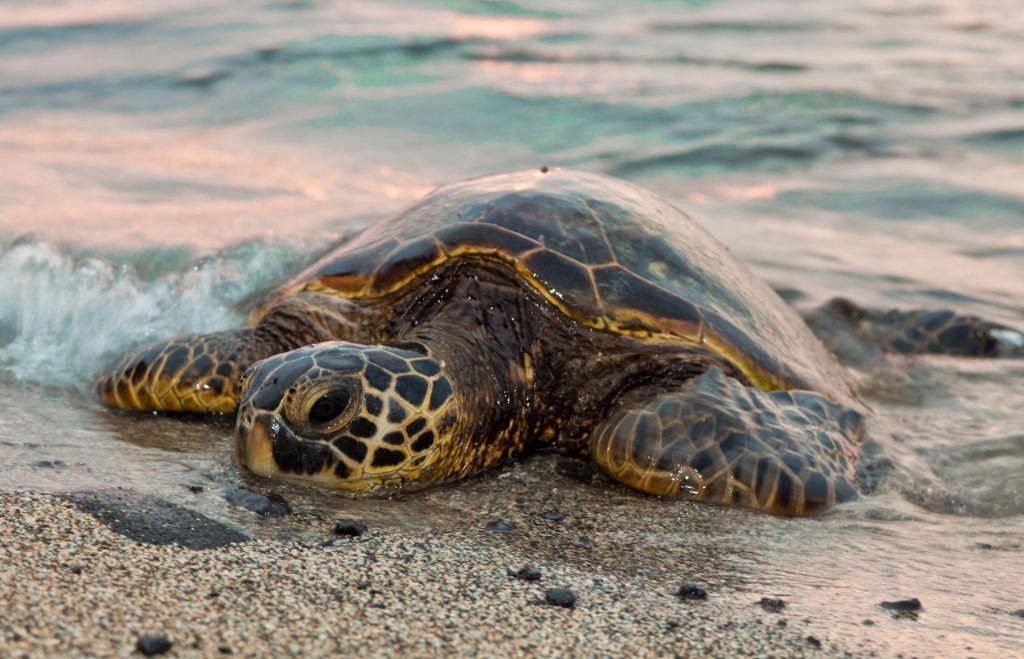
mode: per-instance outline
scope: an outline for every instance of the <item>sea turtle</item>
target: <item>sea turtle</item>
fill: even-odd
[[[101,399],[126,409],[237,413],[236,461],[258,475],[295,479],[358,493],[419,486],[461,478],[542,445],[589,456],[616,480],[643,492],[738,504],[783,514],[810,514],[853,497],[866,411],[851,389],[846,373],[798,314],[698,224],[654,194],[617,179],[589,173],[544,169],[474,179],[439,189],[402,212],[370,227],[283,285],[254,314],[251,328],[204,335],[185,335],[142,347],[112,364],[96,386]],[[876,315],[847,303],[827,306],[828,327],[844,321],[901,351],[997,352],[1015,348],[997,328],[963,316]]]

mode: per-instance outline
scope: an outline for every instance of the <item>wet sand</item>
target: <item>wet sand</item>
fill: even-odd
[[[645,574],[597,575],[566,552],[560,560],[549,544],[538,555],[510,542],[507,535],[472,528],[450,533],[416,533],[372,528],[359,538],[339,537],[326,545],[261,539],[202,551],[136,542],[118,534],[60,498],[25,492],[0,495],[4,541],[0,593],[7,606],[1,633],[5,656],[130,655],[143,635],[165,635],[173,644],[171,652],[186,655],[285,655],[372,654],[380,655],[503,654],[688,655],[692,654],[809,656],[822,653],[806,638],[810,625],[778,616],[712,592],[706,601],[682,601],[672,593],[686,577],[665,580]],[[544,603],[546,588],[568,587],[579,597],[572,610]],[[542,577],[533,583],[506,574],[529,563],[538,567]]]
[[[99,490],[89,495],[9,491],[0,493],[0,596],[7,606],[0,627],[0,654],[7,656],[130,655],[142,636],[164,636],[172,642],[171,655],[314,655],[337,654],[425,655],[814,656],[892,654],[902,628],[915,623],[881,610],[875,600],[861,602],[873,622],[852,621],[866,633],[852,634],[835,624],[835,615],[788,591],[761,591],[745,560],[764,561],[766,571],[786,569],[785,554],[745,555],[801,528],[828,533],[822,524],[637,496],[590,473],[585,464],[548,455],[453,486],[411,494],[380,509],[447,507],[464,511],[448,524],[388,524],[386,512],[374,519],[372,502],[361,501],[350,516],[366,521],[367,531],[356,537],[334,534],[335,523],[348,516],[334,508],[299,505],[289,514],[267,518],[237,507],[226,525],[197,511],[223,496],[216,486],[182,494],[179,505],[123,489]],[[567,587],[577,596],[574,609],[545,603],[546,590]],[[705,589],[708,598],[685,600],[676,594],[688,582]],[[816,585],[838,600],[850,597],[822,576]],[[541,578],[532,582],[511,575],[526,565],[538,569]],[[762,596],[786,601],[780,612],[760,604]],[[807,539],[793,533],[794,552]]]

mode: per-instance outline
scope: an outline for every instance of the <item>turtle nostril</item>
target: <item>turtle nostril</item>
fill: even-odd
[[[326,424],[332,421],[342,414],[348,408],[351,398],[350,393],[344,389],[339,389],[328,393],[317,400],[311,407],[309,411],[309,422],[314,424],[321,425]]]

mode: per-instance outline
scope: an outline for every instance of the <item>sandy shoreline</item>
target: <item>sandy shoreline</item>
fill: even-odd
[[[6,656],[131,655],[140,635],[164,634],[173,642],[171,655],[310,655],[314,654],[435,655],[443,654],[618,655],[813,656],[843,652],[826,641],[824,649],[815,648],[813,624],[763,610],[750,597],[719,594],[717,584],[702,581],[710,594],[706,601],[683,601],[673,593],[688,578],[683,569],[675,579],[628,569],[596,573],[589,561],[574,560],[587,543],[563,552],[551,544],[562,542],[547,532],[524,544],[509,537],[530,533],[514,520],[512,533],[487,532],[483,525],[452,531],[423,532],[373,526],[359,538],[336,537],[325,523],[320,536],[297,540],[255,539],[211,549],[185,549],[175,544],[145,544],[120,535],[64,498],[33,492],[0,492],[0,596],[7,606],[0,627],[0,653]],[[572,588],[578,599],[572,610],[543,603],[546,588]],[[528,564],[538,567],[543,577],[530,583],[507,573]]]

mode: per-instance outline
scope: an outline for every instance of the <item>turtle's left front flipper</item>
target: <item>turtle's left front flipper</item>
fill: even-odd
[[[719,503],[736,504],[786,515],[804,515],[819,512],[855,496],[855,464],[862,443],[863,421],[861,414],[809,391],[765,391],[744,385],[715,367],[676,389],[626,404],[595,429],[588,444],[591,457],[613,478],[632,488],[652,494],[685,496]]]
[[[1003,357],[1024,358],[1024,333],[969,315],[962,315],[946,310],[883,311],[863,308],[844,298],[835,298],[807,314],[805,320],[811,328],[836,355],[847,362],[862,363],[885,353],[910,354],[941,354],[958,356],[996,358]]]

